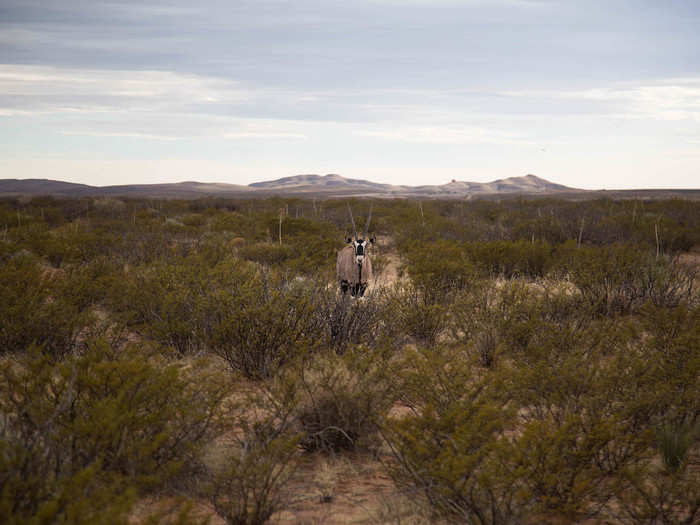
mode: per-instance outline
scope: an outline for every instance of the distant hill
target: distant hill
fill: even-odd
[[[382,184],[366,180],[346,178],[336,174],[322,176],[314,174],[304,174],[268,181],[254,183],[247,186],[218,183],[203,183],[191,181],[178,183],[138,185],[120,185],[99,187],[44,179],[0,179],[0,195],[109,196],[183,198],[194,198],[206,196],[235,197],[269,196],[273,195],[329,198],[347,196],[405,197],[431,197],[435,198],[466,197],[471,195],[508,194],[544,194],[565,191],[582,191],[549,182],[533,175],[529,175],[482,183],[455,181],[442,185],[413,186]]]
[[[353,179],[346,178],[336,174],[330,174],[323,176],[311,174],[312,175],[301,175],[286,177],[277,180],[254,183],[249,185],[250,188],[262,190],[303,189],[330,189],[333,191],[340,188],[360,188],[370,190],[383,191],[393,187],[391,185],[376,183],[367,180]]]
[[[300,175],[252,184],[248,187],[258,191],[273,192],[290,192],[296,194],[358,194],[383,196],[428,197],[435,197],[466,196],[474,194],[521,193],[547,193],[563,191],[580,191],[573,188],[555,184],[533,175],[527,175],[523,177],[516,177],[485,183],[480,183],[461,181],[455,181],[442,185],[433,185],[413,186],[382,184],[364,180],[347,178],[334,174],[324,176],[314,175]]]
[[[383,184],[367,180],[346,178],[336,174],[321,175],[304,174],[254,183],[247,186],[221,183],[204,183],[192,181],[161,184],[94,186],[43,179],[0,179],[0,195],[9,196],[30,195],[48,195],[72,197],[92,196],[178,198],[186,199],[204,197],[230,197],[234,198],[277,196],[313,197],[324,198],[347,197],[468,198],[475,196],[486,198],[497,198],[516,195],[540,196],[555,195],[567,198],[587,198],[605,196],[620,198],[656,198],[667,197],[700,198],[700,190],[642,190],[592,191],[573,188],[551,182],[531,174],[497,180],[485,183],[453,180],[447,184],[415,186]]]
[[[10,195],[14,194],[35,195],[56,195],[75,196],[87,194],[98,188],[87,185],[44,179],[0,179],[0,194]]]
[[[208,196],[216,196],[231,197],[242,196],[251,191],[248,186],[219,183],[203,183],[190,181],[177,183],[133,185],[94,186],[43,179],[0,179],[0,195],[47,195],[76,197],[91,196],[152,197],[169,198],[194,198]]]

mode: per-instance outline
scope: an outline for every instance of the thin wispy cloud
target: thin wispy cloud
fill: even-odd
[[[239,102],[248,98],[250,94],[236,88],[236,84],[228,80],[167,71],[158,71],[63,68],[4,64],[0,66],[0,109],[19,109],[25,112],[35,110],[42,113],[56,112],[83,107],[88,111],[115,109],[152,109],[156,107],[176,108],[198,103]]]

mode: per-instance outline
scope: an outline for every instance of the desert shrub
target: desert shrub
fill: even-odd
[[[281,365],[293,357],[297,349],[306,345],[312,345],[321,338],[322,326],[316,311],[318,291],[317,286],[299,281],[289,281],[271,274],[259,274],[237,283],[235,287],[211,295],[205,308],[208,323],[205,334],[206,346],[214,353],[226,361],[232,370],[252,379],[270,378]]]
[[[530,503],[531,511],[571,521],[600,516],[616,505],[611,500],[622,495],[627,477],[652,455],[657,425],[673,407],[664,404],[663,384],[654,369],[654,359],[639,343],[640,337],[633,326],[619,322],[595,322],[585,329],[575,332],[545,326],[535,340],[536,347],[500,370],[501,389],[518,408],[518,435],[507,444],[503,467]],[[685,376],[679,380],[688,388],[692,383]]]
[[[261,525],[269,521],[274,512],[282,509],[287,501],[283,490],[295,468],[295,458],[298,445],[298,437],[285,435],[268,435],[253,428],[243,430],[243,435],[227,454],[223,461],[223,465],[210,475],[210,480],[206,488],[206,495],[212,504],[217,515],[230,525]]]
[[[468,353],[476,358],[482,366],[493,367],[501,356],[522,358],[537,346],[538,336],[550,330],[573,335],[586,328],[591,323],[591,316],[580,297],[557,285],[551,286],[533,287],[517,280],[496,284],[492,281],[485,280],[474,284],[472,288],[459,293],[450,309],[450,332],[452,340],[463,346]]]
[[[8,260],[18,251],[15,246],[13,242],[4,239],[0,239],[0,264],[4,264]]]
[[[685,421],[680,423],[676,422],[667,423],[657,430],[656,444],[663,460],[664,465],[666,469],[672,472],[676,472],[682,467],[684,462],[688,459],[691,448],[700,437],[700,425],[689,421]]]
[[[257,226],[265,226],[266,236],[256,235],[256,241],[266,237],[268,242],[258,242],[246,244],[238,249],[238,254],[243,258],[270,267],[308,277],[329,274],[334,266],[337,250],[341,247],[342,235],[328,222],[303,218],[292,218],[288,216],[283,216],[282,229],[282,243],[279,238],[279,214],[275,214],[274,218],[267,215],[260,217]]]
[[[677,260],[664,256],[656,257],[648,248],[631,245],[614,245],[602,247],[584,246],[576,248],[572,243],[561,249],[560,270],[575,284],[590,307],[602,315],[624,315],[635,311],[648,301],[663,307],[673,307],[693,297],[694,271],[678,264]]]
[[[547,242],[507,241],[489,241],[487,242],[478,242],[466,243],[464,247],[467,257],[479,268],[493,276],[502,276],[506,278],[511,278],[515,276],[542,277],[549,271],[554,262],[554,248]]]
[[[0,295],[0,352],[18,352],[33,344],[41,345],[45,352],[57,358],[61,358],[71,352],[76,346],[80,332],[93,321],[86,310],[87,304],[81,292],[72,288],[71,284],[77,282],[79,278],[71,278],[44,270],[36,260],[29,256],[20,256],[9,261],[0,268],[0,287],[4,291]]]
[[[51,361],[35,347],[17,361],[5,360],[0,368],[0,400],[2,451],[0,461],[10,462],[10,468],[0,476],[2,504],[0,510],[18,519],[54,514],[69,522],[71,512],[82,512],[99,520],[94,502],[87,503],[92,494],[108,508],[128,503],[136,492],[161,487],[175,480],[177,475],[199,470],[199,449],[217,427],[217,411],[225,390],[225,382],[217,375],[162,362],[154,357],[145,356],[143,350],[131,347],[121,350],[114,349],[97,340],[88,346],[83,354],[71,356],[60,362]],[[115,523],[124,511],[115,508]],[[64,492],[79,489],[78,493]]]
[[[210,287],[220,283],[212,282],[210,269],[199,258],[192,257],[163,262],[136,269],[124,277],[124,281],[115,283],[116,287],[110,294],[108,302],[111,309],[117,313],[117,317],[131,329],[152,340],[175,349],[180,355],[195,354],[203,347],[200,335],[197,330],[199,313],[203,299]]]
[[[497,368],[479,369],[463,346],[408,352],[397,387],[402,403],[412,409],[412,415],[388,421],[384,434],[397,460],[392,474],[401,486],[423,492],[429,505],[440,514],[468,523],[515,523],[537,521],[541,516],[569,522],[612,515],[622,499],[638,509],[647,493],[652,500],[663,491],[649,482],[657,452],[659,425],[671,425],[697,417],[697,334],[695,312],[686,308],[646,314],[651,318],[641,324],[589,319],[585,322],[555,313],[559,299],[549,304],[546,296],[521,296],[520,292],[508,291],[495,303],[518,315],[512,321],[534,332],[524,339],[501,328],[497,332],[504,357]],[[693,471],[687,469],[675,480],[673,502],[688,516],[692,508],[692,489]],[[682,434],[675,450],[694,451],[690,434]],[[690,370],[679,372],[683,362]],[[489,315],[499,315],[496,307]]]
[[[615,517],[624,523],[637,524],[695,524],[700,517],[700,486],[698,482],[696,466],[700,460],[700,425],[687,421],[682,423],[666,423],[657,430],[656,447],[664,460],[660,463],[653,458],[646,457],[632,468],[626,471],[621,484],[625,488],[619,492],[619,504],[616,508]]]
[[[364,347],[352,347],[342,356],[332,353],[317,354],[288,370],[285,380],[297,386],[297,398],[293,416],[303,437],[300,444],[306,451],[336,451],[354,449],[363,443],[367,444],[377,430],[378,423],[392,406],[394,393],[388,365],[380,352],[373,352]]]
[[[186,226],[195,229],[199,228],[207,224],[207,218],[203,215],[199,213],[190,213],[180,217],[181,222]]]
[[[450,331],[453,340],[462,345],[470,355],[476,356],[481,366],[490,367],[494,365],[499,355],[507,349],[512,352],[517,347],[527,346],[527,342],[532,335],[532,300],[526,288],[520,282],[506,283],[501,287],[494,287],[492,281],[482,281],[473,287],[458,294],[451,308]]]
[[[618,491],[619,507],[614,515],[624,523],[664,524],[679,523],[695,523],[700,516],[700,493],[697,469],[700,440],[699,424],[700,418],[700,393],[697,378],[700,373],[700,309],[683,304],[674,309],[662,308],[647,304],[642,310],[641,329],[644,335],[638,351],[644,361],[643,373],[637,375],[644,380],[639,387],[648,412],[647,429],[651,439],[650,454],[644,455],[633,467],[626,470],[620,480],[622,490]]]
[[[283,264],[294,255],[293,246],[273,243],[256,243],[246,245],[239,248],[238,253],[241,258],[262,264],[268,266],[278,266]]]
[[[322,321],[316,313],[320,289],[312,283],[294,279],[290,280],[273,272],[263,272],[254,265],[215,250],[204,249],[198,254],[138,269],[127,280],[127,286],[122,286],[113,294],[111,303],[123,322],[149,339],[174,348],[181,354],[196,353],[206,348],[224,359],[234,371],[256,379],[271,376],[300,343],[320,339]]]
[[[399,245],[404,261],[402,270],[407,270],[413,283],[428,296],[435,296],[434,302],[439,302],[445,294],[455,289],[460,289],[469,285],[475,276],[476,270],[462,246],[453,241],[440,240],[435,242],[404,242]]]
[[[406,334],[422,345],[430,346],[435,344],[447,328],[449,317],[448,300],[445,296],[447,292],[442,297],[443,301],[438,301],[436,294],[427,292],[412,283],[395,285],[390,294],[391,309],[395,317],[395,321],[400,332]]]
[[[430,407],[439,415],[461,400],[480,395],[483,385],[477,377],[477,370],[471,361],[459,347],[436,346],[428,349],[405,349],[402,358],[396,366],[395,379],[395,392],[400,402],[418,415]]]
[[[389,472],[399,487],[423,498],[434,512],[452,522],[495,524],[516,522],[520,509],[513,502],[515,493],[499,468],[498,451],[512,414],[508,408],[492,397],[483,380],[472,374],[463,355],[447,350],[436,352],[419,352],[409,357],[409,365],[402,375],[405,382],[401,390],[407,397],[406,402],[414,409],[412,414],[403,417],[389,418],[382,428],[382,433],[389,446],[395,461],[388,465]]]
[[[253,222],[238,212],[233,212],[229,213],[223,213],[214,217],[211,225],[212,231],[225,232],[230,232],[242,237],[249,235],[253,227]]]
[[[99,256],[110,256],[120,252],[121,242],[120,237],[109,229],[102,229],[80,222],[74,222],[46,232],[45,235],[29,238],[24,241],[25,245],[34,252],[45,257],[53,267],[58,268],[62,267],[69,263],[79,264],[88,262]]]
[[[641,311],[641,342],[638,352],[647,361],[646,380],[650,384],[648,393],[649,401],[655,410],[654,417],[660,428],[670,424],[672,428],[681,428],[685,425],[695,425],[700,419],[700,385],[696,379],[700,373],[700,307],[683,304],[674,309],[662,308],[647,304]]]
[[[216,513],[229,524],[240,525],[258,525],[267,522],[273,513],[284,508],[290,495],[286,487],[298,464],[298,444],[302,436],[293,430],[293,412],[296,406],[298,389],[294,382],[280,381],[274,388],[260,389],[231,402],[226,411],[226,418],[233,431],[227,435],[231,437],[214,455],[203,459],[207,469],[205,483],[200,486],[200,491],[211,503]]]
[[[129,513],[135,501],[135,492],[123,488],[118,483],[100,479],[98,465],[90,466],[71,475],[55,476],[50,465],[46,464],[48,459],[38,436],[34,436],[30,442],[18,443],[15,436],[11,435],[6,428],[0,428],[0,520],[6,525],[31,525],[37,523],[69,523],[79,525],[102,524],[106,525],[129,524]]]
[[[39,222],[31,222],[22,224],[5,231],[6,240],[12,241],[17,249],[23,249],[35,254],[43,254],[43,250],[51,243],[51,235],[50,230],[47,225]]]
[[[391,327],[387,321],[387,316],[390,315],[388,298],[383,291],[371,289],[365,294],[363,300],[355,300],[347,294],[338,294],[336,288],[330,288],[318,294],[318,305],[315,311],[320,318],[324,331],[324,337],[326,344],[338,354],[344,353],[348,346],[362,344],[371,347],[375,347],[391,336]]]

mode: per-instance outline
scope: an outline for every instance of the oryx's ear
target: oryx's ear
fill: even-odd
[[[348,237],[347,236],[346,241],[347,243],[351,243],[352,242],[352,238]]]
[[[376,241],[376,237],[372,237],[368,240],[370,240],[370,243],[374,244]]]

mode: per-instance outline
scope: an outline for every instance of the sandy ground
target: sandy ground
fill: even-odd
[[[407,498],[401,496],[384,469],[381,458],[369,452],[359,452],[331,455],[300,452],[300,466],[284,489],[286,501],[284,508],[273,515],[268,523],[272,525],[326,525],[371,524],[386,525],[403,523],[416,525],[426,523]],[[176,500],[172,498],[148,498],[141,501],[134,510],[131,521],[134,525],[146,522],[149,515],[176,507]],[[210,504],[205,501],[189,501],[193,505],[191,516],[197,521],[206,521],[211,525],[225,525],[225,521],[215,514]],[[387,455],[382,460],[390,460]]]
[[[302,459],[302,465],[289,485],[290,501],[289,507],[273,516],[271,523],[290,524],[367,524],[383,522],[382,516],[386,502],[395,496],[396,491],[392,482],[384,471],[380,460],[368,453],[353,453],[332,456],[313,454],[307,454]]]

